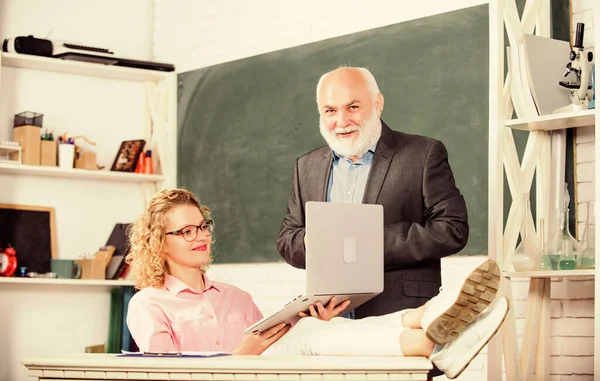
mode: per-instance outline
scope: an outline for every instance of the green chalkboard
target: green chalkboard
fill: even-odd
[[[315,87],[320,75],[341,65],[364,66],[373,72],[385,97],[384,120],[392,129],[434,137],[445,143],[457,183],[467,202],[470,224],[470,237],[463,254],[487,253],[488,54],[488,5],[482,5],[282,50],[179,74],[178,127],[178,186],[190,189],[212,210],[216,226],[216,263],[281,261],[275,247],[275,240],[286,209],[295,158],[324,144],[318,128],[318,113],[315,100]]]

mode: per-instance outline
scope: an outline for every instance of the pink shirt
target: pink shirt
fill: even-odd
[[[204,275],[205,289],[199,292],[191,288],[175,277],[167,275],[165,279],[165,285],[161,288],[148,287],[136,293],[129,302],[127,320],[128,327],[140,351],[164,352],[169,351],[201,351],[232,352],[240,343],[244,334],[242,330],[263,318],[263,316],[248,293],[226,283],[212,282]]]

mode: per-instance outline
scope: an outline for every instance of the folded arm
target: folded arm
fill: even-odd
[[[436,142],[430,149],[426,161],[423,177],[423,197],[424,207],[423,224],[408,222],[402,222],[384,225],[384,239],[385,269],[391,269],[406,268],[416,263],[440,258],[457,253],[466,245],[469,231],[466,204],[464,199],[455,185],[454,178],[449,163],[446,149],[440,142]]]

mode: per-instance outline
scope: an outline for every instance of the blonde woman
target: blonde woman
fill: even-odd
[[[302,318],[293,328],[283,323],[260,334],[244,334],[244,329],[264,317],[248,293],[228,284],[214,281],[208,278],[206,271],[211,261],[211,248],[214,226],[209,209],[186,189],[164,190],[155,195],[130,232],[131,251],[127,258],[135,275],[136,288],[141,290],[134,295],[129,304],[127,323],[133,337],[141,351],[163,352],[174,351],[211,351],[251,355],[366,355],[389,356],[426,356],[451,379],[457,377],[500,327],[508,310],[507,298],[495,298],[499,280],[499,272],[496,263],[488,259],[477,265],[462,282],[452,289],[441,293],[419,308],[401,311],[387,315],[356,320],[335,317],[346,305],[335,308],[328,306],[310,310],[311,316]]]

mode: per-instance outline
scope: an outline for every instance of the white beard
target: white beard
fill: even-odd
[[[320,118],[320,131],[330,148],[338,155],[346,157],[351,157],[355,156],[360,158],[377,142],[381,135],[381,120],[374,109],[371,117],[363,123],[360,127],[352,126],[346,128],[338,127],[332,130],[328,129],[323,122],[322,118]],[[337,137],[338,133],[350,132],[357,131],[358,135],[356,138],[343,140]]]

